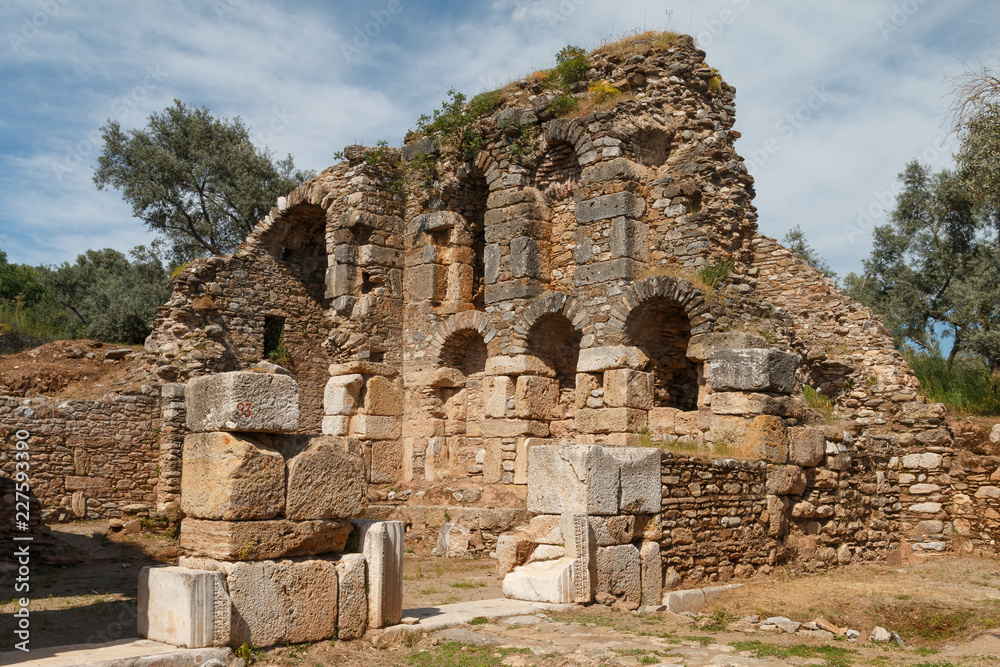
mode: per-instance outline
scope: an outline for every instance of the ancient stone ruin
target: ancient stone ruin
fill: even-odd
[[[146,502],[150,512],[178,505],[185,515],[180,538],[201,571],[169,576],[197,578],[206,619],[224,590],[240,615],[239,589],[256,595],[279,580],[323,584],[344,602],[357,558],[307,560],[278,573],[283,557],[344,551],[353,520],[398,520],[410,539],[434,544],[439,555],[494,554],[511,595],[524,595],[537,569],[556,597],[644,604],[666,591],[764,574],[792,558],[808,569],[962,549],[991,553],[1000,528],[998,461],[963,450],[947,424],[944,406],[926,404],[881,320],[779,244],[757,233],[753,181],[734,146],[734,93],[688,37],[637,37],[590,53],[591,70],[571,88],[580,108],[562,116],[540,73],[512,83],[490,98],[493,107],[465,127],[479,139],[471,146],[439,133],[413,137],[401,148],[348,146],[344,160],[282,198],[233,255],[194,261],[179,274],[142,353],[130,362],[144,378],[143,391],[65,410],[37,399],[3,399],[4,423],[15,429],[48,425],[48,481],[37,490],[43,506],[80,509],[78,515],[118,517],[127,503]],[[80,474],[72,463],[84,452],[96,461],[113,445],[96,431],[97,415],[109,405],[128,405],[102,422],[103,433],[160,429],[154,446],[138,448],[136,485]],[[348,482],[334,490],[323,484],[326,474]],[[148,572],[150,596],[162,572]]]

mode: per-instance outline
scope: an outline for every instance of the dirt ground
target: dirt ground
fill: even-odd
[[[17,354],[0,356],[0,395],[30,397],[41,395],[54,399],[96,399],[113,390],[120,390],[131,384],[128,375],[130,364],[124,360],[104,360],[107,350],[118,349],[142,350],[142,346],[113,345],[89,340],[67,340],[51,342]]]
[[[993,630],[1000,625],[1000,564],[994,560],[945,556],[894,568],[881,564],[857,564],[828,573],[796,577],[783,573],[769,579],[753,579],[716,601],[697,619],[664,613],[647,616],[618,612],[596,605],[569,612],[465,626],[463,636],[419,635],[389,647],[375,648],[369,640],[321,642],[256,651],[259,664],[292,667],[430,665],[482,667],[494,665],[524,666],[681,664],[686,665],[903,665],[933,667],[1000,665],[1000,637]],[[161,536],[106,536],[106,523],[97,521],[53,526],[53,533],[67,565],[51,566],[39,563],[32,571],[32,647],[40,647],[114,640],[135,635],[137,573],[143,565],[175,561],[180,552],[175,543]],[[407,550],[404,569],[404,606],[410,608],[501,597],[492,559],[441,559]],[[834,623],[862,631],[862,642],[828,641],[772,633],[737,631],[735,624],[744,616],[781,615],[803,623],[821,616]],[[907,649],[864,642],[875,624],[900,633]],[[4,627],[11,623],[12,593],[0,605]],[[11,649],[9,628],[0,632],[0,650]],[[3,574],[3,589],[12,592],[10,571]]]

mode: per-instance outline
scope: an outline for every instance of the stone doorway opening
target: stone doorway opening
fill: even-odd
[[[626,342],[643,350],[651,358],[647,370],[654,374],[654,407],[671,407],[686,411],[696,410],[698,395],[698,368],[696,363],[687,358],[687,349],[691,334],[690,322],[682,306],[671,299],[659,298],[642,303],[631,312],[626,320],[625,333]]]

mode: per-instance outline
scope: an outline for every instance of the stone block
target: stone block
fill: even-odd
[[[660,604],[662,592],[662,562],[659,543],[653,541],[643,541],[640,548],[642,598],[641,605],[655,605]]]
[[[782,464],[788,462],[789,448],[789,438],[787,430],[781,418],[770,415],[762,415],[754,418],[747,429],[740,446],[743,452],[750,456],[773,463]]]
[[[583,409],[577,410],[574,416],[576,429],[579,433],[592,434],[615,433],[635,433],[647,426],[648,415],[647,411],[626,407],[617,408]]]
[[[652,434],[657,435],[673,434],[675,430],[676,418],[677,414],[683,411],[676,408],[666,407],[655,407],[649,410],[648,417],[648,428]]]
[[[290,520],[353,518],[361,515],[367,503],[367,483],[363,460],[359,457],[347,455],[332,437],[314,437],[306,450],[290,458],[287,464],[287,493],[285,505],[286,518]]]
[[[245,643],[258,647],[318,641],[337,637],[338,582],[336,562],[322,559],[310,559],[305,561],[271,560],[234,563],[227,568],[227,580],[233,608],[232,641],[235,645]]]
[[[560,521],[563,515],[540,515],[532,517],[527,526],[519,529],[519,533],[523,534],[526,538],[538,544],[557,545],[564,545],[564,539],[562,534]]]
[[[581,349],[579,355],[577,369],[577,373],[603,372],[616,369],[629,368],[636,370],[643,370],[651,360],[640,348],[627,346],[606,346]]]
[[[223,432],[191,433],[185,437],[182,456],[181,497],[181,508],[186,515],[201,519],[230,520],[259,520],[277,518],[285,509],[285,461],[278,451],[250,437]]]
[[[390,484],[399,482],[401,478],[403,461],[402,448],[398,440],[376,440],[369,443],[369,462],[368,477],[370,482],[374,484]]]
[[[768,493],[778,496],[800,495],[804,492],[806,485],[806,478],[801,468],[795,465],[786,465],[784,466],[770,466],[768,472],[766,483],[766,489]]]
[[[581,288],[611,281],[634,279],[641,272],[644,263],[628,258],[619,258],[610,260],[577,266],[574,275],[574,287]]]
[[[363,384],[363,376],[359,374],[349,374],[329,378],[324,391],[324,411],[326,415],[353,415],[357,410],[359,402],[359,394]]]
[[[355,267],[351,265],[340,264],[327,268],[325,275],[325,297],[329,299],[346,296],[350,297],[355,295],[357,283],[355,271]]]
[[[492,285],[496,283],[499,277],[500,269],[500,248],[499,244],[487,244],[484,250],[484,280],[487,285]]]
[[[483,438],[514,438],[522,436],[545,437],[549,435],[549,425],[545,422],[534,420],[521,420],[506,419],[502,420],[481,420],[480,425]]]
[[[199,648],[228,645],[230,641],[231,605],[224,574],[218,571],[205,571],[172,566],[147,567],[140,569],[138,591],[138,633],[140,637],[187,648]]]
[[[659,448],[627,447],[612,447],[605,450],[618,463],[620,479],[619,512],[623,514],[654,514],[661,511],[661,465]]]
[[[537,546],[535,542],[518,534],[504,534],[498,536],[496,546],[497,576],[502,578],[517,567],[526,563]]]
[[[336,563],[338,582],[338,603],[337,638],[341,640],[351,640],[363,637],[367,630],[368,612],[366,566],[364,554],[344,554]]]
[[[940,467],[942,463],[942,457],[940,454],[928,452],[919,454],[910,454],[902,457],[902,463],[904,468],[911,469],[935,469]]]
[[[661,516],[659,513],[646,515],[640,514],[634,516],[634,524],[633,541],[661,541],[663,534]]]
[[[600,515],[613,515],[618,513],[619,480],[619,463],[606,452],[605,448],[594,445],[534,446],[529,452],[527,510],[532,513],[547,514],[577,513]]]
[[[515,390],[515,412],[517,417],[522,419],[551,420],[555,408],[559,400],[559,385],[557,380],[551,378],[535,376],[519,376],[517,380]]]
[[[573,558],[573,568],[572,572],[574,589],[574,595],[573,602],[587,604],[593,600],[597,580],[596,565],[596,543],[590,523],[591,518],[584,514],[562,514],[560,518],[560,531],[564,539],[564,546],[567,556]]]
[[[497,419],[503,419],[506,415],[508,400],[514,395],[515,383],[513,378],[507,376],[500,375],[484,378],[484,411],[486,416]]]
[[[588,517],[591,536],[595,545],[599,547],[627,544],[631,543],[634,538],[635,517],[626,515],[620,516],[592,516]]]
[[[404,290],[411,301],[425,301],[429,300],[440,301],[444,300],[447,288],[447,267],[434,264],[425,264],[409,268],[404,275]]]
[[[401,434],[401,419],[396,416],[388,416],[357,414],[351,418],[351,436],[363,440],[394,440],[399,438]]]
[[[187,517],[181,522],[180,546],[197,556],[203,556],[220,560],[255,560],[279,558],[285,556],[301,556],[343,551],[351,531],[351,523],[343,520],[318,520],[297,522],[284,520],[244,521],[235,522],[202,520]]]
[[[556,560],[535,562],[517,567],[503,578],[502,589],[505,598],[512,599],[559,604],[567,604],[573,602],[575,589],[573,583],[573,558],[566,557]]]
[[[602,547],[597,548],[597,594],[604,593],[626,602],[641,604],[642,600],[641,573],[641,559],[639,551],[633,544]]]
[[[721,350],[713,352],[710,359],[709,384],[716,391],[735,390],[739,391],[772,392],[789,394],[793,391],[795,382],[795,373],[799,360],[796,355],[765,349],[743,349],[739,350]]]
[[[445,522],[440,530],[436,546],[432,551],[432,555],[445,558],[457,558],[467,556],[469,552],[470,539],[471,533],[469,529],[461,525],[449,522]]]
[[[792,427],[789,431],[790,443],[789,462],[799,466],[814,467],[822,463],[826,449],[826,440],[824,430],[810,427]]]
[[[692,335],[687,345],[686,356],[690,359],[697,362],[705,362],[709,360],[714,352],[724,350],[750,349],[757,348],[767,348],[768,344],[764,338],[756,334],[741,332],[714,332],[710,333]]]
[[[503,471],[502,466],[503,461],[502,456],[502,440],[498,438],[488,438],[485,443],[485,451],[483,459],[483,469],[484,483],[489,484],[497,484],[501,481]]]
[[[784,417],[794,417],[801,413],[801,404],[797,404],[793,397],[760,393],[734,392],[718,392],[710,395],[711,409],[714,414],[747,416],[762,415],[774,415]]]
[[[493,376],[505,376],[536,375],[546,377],[555,377],[555,371],[550,365],[540,358],[531,355],[524,354],[511,356],[501,355],[489,357],[486,362],[485,374]]]
[[[648,224],[620,217],[612,221],[610,241],[611,257],[616,258],[628,258],[640,261],[646,261],[649,255],[648,234]]]
[[[633,218],[640,218],[645,210],[645,200],[626,191],[608,194],[577,202],[575,206],[576,219],[581,223],[590,223],[598,220],[614,218],[621,216]]]
[[[322,418],[321,429],[322,434],[330,436],[342,437],[348,435],[350,431],[350,417],[342,415],[329,415]]]
[[[402,380],[398,378],[392,379],[379,376],[374,376],[369,378],[365,385],[363,404],[365,413],[370,415],[393,416],[401,415],[403,411]]]
[[[513,484],[526,485],[528,482],[528,468],[529,452],[531,448],[535,446],[551,444],[552,441],[548,439],[538,438],[523,437],[518,439],[516,446],[514,465],[514,469]]]
[[[249,372],[232,372],[203,376],[190,381],[185,390],[186,424],[193,433],[220,431],[268,433],[289,433],[297,430],[299,423],[299,391],[297,383],[290,376]]]
[[[615,369],[604,372],[604,400],[607,406],[633,408],[643,410],[648,410],[653,407],[654,375],[650,373],[628,369]]]
[[[401,620],[402,611],[404,524],[400,521],[356,521],[360,534],[360,540],[367,565],[368,577],[368,598],[369,606],[368,623],[370,628],[381,628],[396,624]]]
[[[521,236],[512,239],[510,243],[510,266],[512,275],[516,278],[539,278],[543,277],[543,265],[538,246],[538,242],[533,238]]]

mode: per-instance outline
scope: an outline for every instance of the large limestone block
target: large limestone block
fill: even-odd
[[[741,445],[742,451],[755,458],[772,463],[783,464],[788,461],[789,447],[789,438],[787,430],[782,419],[772,415],[759,415],[752,420],[743,437]]]
[[[362,515],[367,502],[367,483],[363,460],[359,457],[347,455],[333,437],[315,437],[306,450],[292,457],[287,464],[287,485],[286,518],[292,520],[351,518]]]
[[[297,430],[299,422],[299,391],[297,383],[290,376],[250,372],[231,372],[199,377],[188,383],[185,392],[186,424],[192,432],[226,431],[268,433],[288,433]]]
[[[374,484],[389,484],[399,482],[402,476],[403,454],[402,448],[397,440],[378,440],[370,442],[369,463],[369,481]]]
[[[285,556],[301,556],[343,551],[351,530],[351,522],[342,520],[318,520],[297,522],[284,520],[248,521],[233,522],[201,520],[188,517],[181,522],[180,546],[197,556],[203,556],[220,560],[255,560],[279,558]]]
[[[806,478],[801,468],[795,465],[787,465],[785,466],[773,466],[769,467],[766,483],[766,491],[777,496],[799,495],[804,492],[806,485]]]
[[[567,445],[563,446],[535,446],[529,452],[527,508],[529,512],[539,514],[579,513],[601,515],[613,515],[618,513],[619,480],[619,464],[603,447],[592,445]]]
[[[338,639],[345,640],[357,639],[363,636],[367,630],[368,614],[366,566],[363,554],[344,554],[336,564],[338,579]]]
[[[440,530],[436,546],[432,551],[432,555],[439,557],[450,558],[459,558],[468,555],[471,533],[468,528],[460,525],[449,522],[445,522]]]
[[[403,384],[400,378],[392,379],[379,376],[375,376],[368,379],[364,391],[363,407],[366,413],[372,415],[394,416],[403,414]]]
[[[767,348],[766,340],[759,335],[742,332],[714,332],[691,336],[686,351],[686,356],[690,359],[697,362],[705,362],[709,360],[714,352],[722,350],[730,350],[760,348]]]
[[[397,416],[386,416],[362,414],[356,414],[351,418],[350,427],[351,436],[363,440],[394,440],[399,438],[401,434],[401,419]]]
[[[504,596],[509,599],[562,604],[574,602],[573,569],[574,558],[566,557],[556,560],[540,561],[517,567],[503,578],[502,589]]]
[[[589,517],[584,514],[563,514],[560,518],[560,527],[564,540],[566,555],[574,559],[572,573],[574,590],[573,601],[577,603],[588,604],[593,600],[597,580],[596,563],[596,542],[590,520],[597,517]]]
[[[654,381],[653,374],[629,369],[617,369],[604,372],[604,401],[610,407],[621,407],[648,410],[653,407],[653,399]]]
[[[586,223],[623,216],[633,218],[641,218],[645,208],[645,200],[627,191],[598,196],[577,202],[575,208],[576,219],[581,223]]]
[[[646,427],[648,422],[648,414],[645,410],[623,407],[615,408],[585,409],[578,409],[575,414],[575,425],[578,432],[592,434],[617,433],[634,433]]]
[[[483,438],[515,438],[520,436],[545,437],[549,436],[549,426],[547,422],[532,420],[524,420],[505,419],[501,420],[481,420],[480,425]]]
[[[505,576],[515,568],[526,563],[539,544],[519,534],[499,534],[496,545],[497,576],[501,578]]]
[[[198,648],[227,645],[230,641],[230,597],[226,589],[225,575],[218,571],[206,571],[170,566],[146,567],[140,569],[138,591],[138,633],[140,637],[188,648]]]
[[[604,372],[610,370],[626,368],[637,370],[643,370],[649,362],[649,358],[640,348],[627,346],[607,346],[582,349],[579,354],[577,369],[577,373]]]
[[[517,417],[524,419],[551,420],[553,416],[553,412],[559,400],[559,385],[557,380],[538,376],[519,376],[517,380],[515,390],[515,412]]]
[[[712,414],[749,416],[756,415],[774,415],[784,417],[794,417],[801,416],[803,405],[790,396],[775,395],[762,393],[742,392],[718,392],[710,395]]]
[[[617,516],[588,516],[591,538],[597,547],[611,546],[631,543],[634,538],[635,516],[621,515]]]
[[[333,638],[337,633],[338,601],[338,580],[336,563],[329,560],[312,559],[302,561],[280,560],[268,560],[235,563],[227,568],[228,585],[233,607],[232,640],[235,645],[246,643],[259,647],[317,641]]]
[[[561,521],[562,515],[539,515],[531,518],[527,526],[518,529],[519,533],[523,533],[524,536],[536,543],[550,545],[564,545],[564,539],[561,530]]]
[[[501,419],[506,416],[508,400],[513,396],[515,385],[514,379],[507,376],[495,376],[486,378],[483,384],[484,390],[484,412],[490,418]]]
[[[354,521],[360,532],[360,541],[367,566],[368,578],[368,623],[370,628],[381,628],[399,623],[402,616],[404,525],[402,521]]]
[[[328,415],[336,415],[349,416],[357,412],[360,391],[363,385],[363,378],[361,374],[354,373],[330,378],[324,390],[324,412]]]
[[[767,349],[718,350],[711,355],[709,381],[711,387],[717,391],[735,390],[739,391],[770,392],[789,394],[793,391],[795,382],[795,371],[800,359],[795,355]]]
[[[793,427],[789,430],[790,440],[789,462],[799,466],[812,467],[818,466],[823,460],[826,450],[825,432],[821,429],[809,427]]]
[[[511,356],[501,355],[492,356],[487,359],[484,371],[486,375],[495,376],[509,376],[532,375],[547,377],[555,377],[555,371],[550,365],[540,358],[530,355],[523,354]]]
[[[275,518],[285,510],[285,461],[278,451],[249,437],[223,432],[191,433],[185,437],[182,456],[181,507],[186,515],[197,518],[223,520],[259,520]]]
[[[523,437],[518,439],[515,452],[513,483],[519,485],[526,485],[528,480],[528,467],[529,453],[530,449],[536,446],[551,444],[551,440],[547,439]]]
[[[656,448],[628,447],[611,447],[605,449],[619,465],[620,479],[619,512],[623,514],[652,514],[659,513],[661,508],[661,471],[660,450]]]
[[[321,432],[325,435],[341,437],[348,436],[350,431],[350,417],[342,415],[327,415],[322,418],[321,427]]]
[[[641,573],[641,558],[639,550],[633,544],[597,548],[597,594],[604,593],[623,601],[641,604],[642,600]]]
[[[660,603],[662,592],[662,563],[660,545],[653,541],[646,541],[641,544],[640,550],[641,570],[642,599],[641,604],[646,605],[656,605]]]

